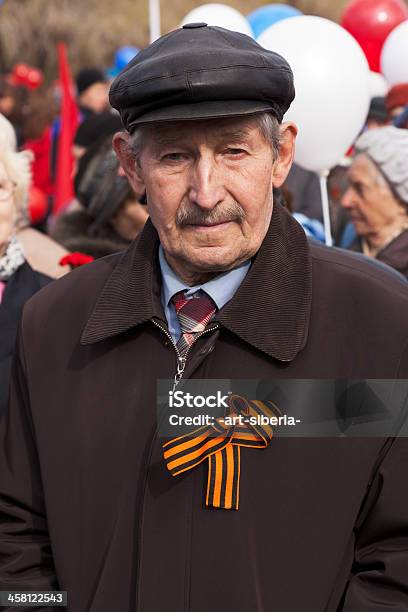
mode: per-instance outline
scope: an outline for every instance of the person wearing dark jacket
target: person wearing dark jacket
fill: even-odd
[[[83,116],[87,117],[92,114],[105,112],[109,108],[108,97],[108,93],[109,89],[107,80],[102,70],[97,67],[87,67],[80,70],[76,76],[76,84],[79,108]]]
[[[17,224],[21,211],[25,208],[29,182],[30,181],[29,158],[26,153],[17,153],[4,137],[4,131],[2,137],[2,146],[0,150],[0,419],[5,410],[7,401],[12,360],[16,338],[18,325],[24,303],[29,298],[41,288],[50,282],[51,278],[32,269],[26,260],[24,248],[17,235]],[[2,130],[6,128],[8,124],[2,123]]]
[[[323,221],[320,186],[318,176],[315,172],[309,171],[294,163],[284,184],[284,188],[288,193],[292,201],[292,208],[294,212],[303,214],[312,219]]]
[[[80,159],[75,180],[75,190],[78,203],[57,217],[49,232],[51,237],[70,251],[79,251],[95,258],[102,257],[126,249],[142,229],[148,216],[145,203],[142,203],[144,192],[134,193],[126,177],[120,174],[119,162],[112,148],[112,134],[95,142]]]
[[[17,331],[23,307],[26,301],[38,291],[49,283],[52,279],[47,276],[33,270],[25,260],[5,281],[0,281],[0,285],[4,283],[4,288],[0,305],[0,419],[5,410],[7,402],[12,359],[17,335]],[[1,267],[1,257],[0,259],[0,269]]]
[[[13,371],[10,404],[0,430],[0,590],[67,590],[69,610],[77,612],[268,612],[366,612],[407,609],[407,439],[399,435],[404,426],[408,368],[408,290],[404,279],[354,255],[309,243],[300,225],[273,198],[273,189],[281,186],[292,164],[296,126],[281,121],[294,96],[293,75],[285,60],[244,35],[203,24],[190,24],[169,34],[138,54],[111,86],[111,103],[120,110],[126,131],[115,135],[114,146],[133,188],[145,187],[150,217],[138,239],[125,252],[106,257],[74,271],[32,298],[25,308]],[[155,412],[160,378],[182,396],[188,383],[249,381],[264,391],[258,402],[227,404],[228,411],[187,441],[176,434],[164,441],[157,426],[173,412]],[[339,434],[272,437],[269,426],[227,425],[227,415],[268,415],[276,382],[294,380],[310,381],[309,389],[296,399],[289,391],[276,401],[287,411],[318,405],[322,419],[340,426]],[[360,427],[364,414],[370,417],[382,402],[367,390],[366,379],[390,379],[397,418],[387,434],[368,436]],[[337,405],[336,396],[347,396],[357,386],[358,401]],[[313,392],[324,387],[324,398]],[[183,416],[194,414],[185,406]]]
[[[349,185],[341,200],[342,207],[349,212],[357,237],[348,248],[374,258],[392,267],[408,278],[408,171],[406,161],[408,153],[408,131],[391,126],[387,126],[366,132],[356,142],[354,160],[348,172]]]

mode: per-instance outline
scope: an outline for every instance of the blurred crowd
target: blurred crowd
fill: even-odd
[[[148,216],[145,193],[133,193],[111,146],[113,134],[122,129],[120,118],[110,107],[108,97],[111,76],[99,67],[85,67],[75,77],[75,99],[79,113],[79,126],[74,135],[70,153],[73,159],[71,179],[75,195],[59,211],[55,210],[56,178],[61,130],[61,91],[58,84],[46,85],[39,69],[20,64],[0,78],[0,318],[2,344],[0,389],[8,376],[20,312],[25,301],[43,285],[94,259],[123,250],[138,236]],[[328,187],[332,235],[336,246],[356,251],[391,267],[403,276],[408,277],[408,83],[393,86],[385,97],[373,97],[364,128],[346,157],[328,174]],[[295,164],[285,184],[276,197],[284,201],[311,239],[325,242],[319,180],[317,175]],[[0,413],[6,398],[0,397]]]
[[[29,80],[31,68],[19,64],[13,71],[0,79],[0,366],[0,415],[5,408],[12,357],[21,311],[26,300],[47,283],[92,260],[125,249],[142,229],[147,218],[146,199],[143,193],[134,194],[122,172],[111,145],[112,135],[122,129],[119,117],[111,112],[108,100],[109,80],[102,69],[91,67],[81,70],[75,80],[75,93],[79,117],[79,126],[74,136],[70,152],[73,158],[71,182],[74,188],[74,197],[56,214],[55,209],[58,159],[61,149],[58,145],[62,132],[60,111],[61,105],[61,93],[58,83],[45,88],[40,72],[36,70],[35,83]]]
[[[126,179],[122,176],[111,146],[111,139],[114,132],[122,129],[120,119],[110,111],[108,99],[109,81],[102,69],[91,67],[82,70],[75,76],[76,98],[79,114],[79,125],[72,144],[72,154],[74,161],[71,179],[75,188],[75,198],[66,204],[61,214],[55,215],[54,204],[56,185],[56,172],[61,123],[59,115],[59,91],[57,85],[44,89],[39,82],[35,88],[25,82],[17,81],[13,72],[3,77],[0,83],[0,111],[2,115],[2,132],[13,132],[14,139],[9,139],[10,148],[23,154],[25,159],[30,159],[30,180],[25,184],[24,205],[20,206],[20,211],[15,229],[26,250],[27,259],[33,268],[53,277],[59,276],[67,271],[60,266],[61,257],[69,252],[78,251],[91,257],[100,257],[124,248],[137,236],[147,217],[143,194],[134,194],[130,189]],[[33,230],[27,234],[28,227]]]
[[[328,173],[328,186],[331,226],[335,246],[362,253],[390,266],[407,278],[408,274],[408,176],[407,156],[408,150],[408,83],[400,83],[390,88],[386,96],[372,98],[364,127],[347,155]],[[317,222],[323,221],[320,186],[317,175],[294,164],[283,190],[287,204],[307,232],[315,239],[324,241],[323,226]]]

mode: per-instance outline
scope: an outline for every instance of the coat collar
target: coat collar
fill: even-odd
[[[301,227],[277,202],[274,206],[270,227],[246,277],[231,300],[220,310],[217,317],[221,325],[256,348],[281,361],[291,361],[306,343],[311,304],[311,261],[307,240]],[[158,258],[159,238],[152,223],[149,219],[139,239],[123,254],[107,281],[82,334],[81,344],[88,345],[114,336],[155,317],[164,319],[160,298],[161,279]]]

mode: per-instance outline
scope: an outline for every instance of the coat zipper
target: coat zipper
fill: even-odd
[[[184,357],[181,356],[179,351],[171,335],[166,328],[161,325],[155,320],[151,319],[155,326],[159,328],[166,336],[170,341],[175,351],[177,359],[177,367],[176,372],[174,376],[173,387],[173,392],[181,379],[183,375],[186,365],[187,358],[191,348],[198,338],[199,338],[205,334],[213,331],[219,328],[219,323],[201,332],[195,337],[193,342],[188,348]],[[137,603],[136,605],[139,609],[139,593],[140,585],[138,585],[137,590]],[[138,576],[140,571],[140,557],[138,557]],[[146,471],[145,487],[147,480],[147,473]],[[191,527],[190,529],[190,541],[191,539]]]
[[[199,333],[194,339],[192,343],[188,348],[183,358],[182,357],[170,333],[154,319],[151,319],[154,324],[167,336],[174,348],[176,353],[177,361],[177,368],[176,372],[174,376],[173,387],[173,392],[181,379],[183,375],[185,368],[188,355],[192,346],[199,338],[205,334],[215,330],[219,328],[218,324]]]

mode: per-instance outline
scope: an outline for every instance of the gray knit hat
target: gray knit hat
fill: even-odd
[[[408,130],[397,128],[392,126],[388,126],[366,131],[355,143],[355,150],[356,154],[365,154],[373,161],[382,173],[390,185],[394,192],[402,202],[408,204]]]

